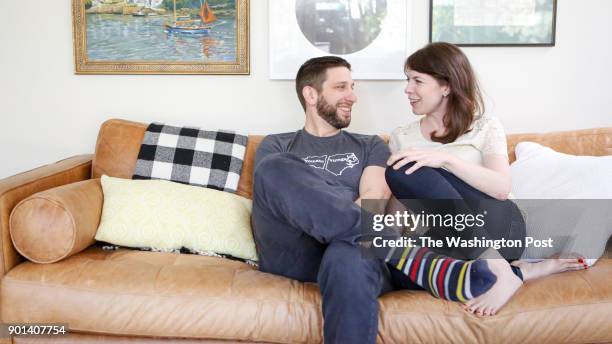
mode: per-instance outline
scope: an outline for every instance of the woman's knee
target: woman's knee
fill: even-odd
[[[385,171],[385,178],[389,186],[401,184],[406,182],[411,176],[405,174],[406,169],[414,165],[414,162],[411,162],[400,168],[396,169],[392,166],[388,166]]]
[[[385,171],[385,178],[388,185],[396,198],[402,197],[400,198],[409,198],[418,196],[423,188],[427,188],[432,185],[435,185],[441,177],[439,173],[433,168],[424,166],[409,174],[405,174],[406,170],[413,166],[416,163],[412,162],[396,170],[391,166],[387,167]]]

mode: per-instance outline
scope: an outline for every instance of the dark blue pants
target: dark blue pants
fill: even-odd
[[[277,153],[264,158],[256,167],[254,175],[254,188],[252,221],[259,258],[260,270],[305,282],[318,282],[322,296],[325,343],[375,343],[378,329],[378,296],[393,289],[387,267],[381,260],[365,257],[358,243],[361,232],[361,209],[346,194],[346,188],[335,184],[333,178],[326,178],[304,163],[301,159],[290,153]]]
[[[524,240],[526,232],[525,222],[519,209],[512,200],[498,201],[471,186],[448,171],[440,168],[421,167],[409,175],[404,174],[406,170],[415,163],[410,163],[397,170],[388,167],[385,174],[386,180],[394,196],[403,203],[414,210],[416,202],[411,200],[438,200],[429,202],[423,202],[425,212],[443,212],[453,214],[473,214],[486,212],[485,226],[466,228],[459,232],[452,228],[439,227],[429,230],[426,235],[446,242],[445,237],[451,235],[459,236],[463,239],[469,240],[475,237],[496,240],[503,238],[511,240]],[[446,247],[437,251],[443,254],[456,258],[469,260],[478,258],[488,248],[484,247],[464,248],[452,248]],[[498,250],[501,256],[509,260],[515,260],[521,257],[524,248],[503,247]]]

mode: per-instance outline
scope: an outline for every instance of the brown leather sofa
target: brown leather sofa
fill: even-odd
[[[110,119],[100,129],[95,154],[77,156],[0,180],[0,308],[2,323],[69,323],[71,335],[64,337],[32,338],[14,337],[13,343],[68,342],[110,342],[148,343],[167,342],[195,343],[258,342],[287,343],[320,343],[322,328],[320,297],[316,286],[260,272],[241,262],[201,256],[128,250],[105,251],[93,244],[91,230],[97,229],[103,198],[98,178],[103,174],[125,178],[131,177],[146,124]],[[383,343],[591,343],[612,342],[612,259],[603,258],[589,270],[558,274],[525,284],[505,307],[494,317],[480,318],[462,310],[459,304],[435,299],[423,291],[397,291],[382,296],[378,342]],[[515,143],[526,140],[537,141],[562,152],[579,155],[612,155],[612,128],[542,134],[509,135],[509,149],[512,160]],[[25,260],[14,247],[13,240],[31,240],[44,249],[62,241],[65,234],[55,228],[82,227],[71,246],[56,248],[65,258],[50,264],[40,264]],[[32,231],[11,238],[9,215],[17,203],[35,194],[28,214],[14,215],[19,218],[34,216],[34,227],[51,232],[57,239],[38,242]],[[251,135],[238,194],[250,198],[254,152],[262,137]],[[44,263],[47,257],[42,256],[36,259]],[[12,343],[6,337],[1,343]]]

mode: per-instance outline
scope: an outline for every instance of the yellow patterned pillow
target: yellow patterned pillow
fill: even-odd
[[[257,260],[255,245],[250,224],[251,208],[251,201],[240,196],[221,191],[160,180],[130,180],[110,177],[103,175],[101,181],[104,197],[104,202],[101,220],[96,236],[97,240],[128,247],[151,248],[157,250],[176,250],[182,247],[200,252],[211,252],[231,255],[235,257],[252,260]]]

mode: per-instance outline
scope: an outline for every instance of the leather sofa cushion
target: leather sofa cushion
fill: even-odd
[[[15,206],[10,217],[10,231],[12,242],[19,253],[31,261],[38,263],[53,263],[79,252],[93,244],[101,213],[103,197],[99,180],[88,180],[53,188],[33,195],[23,200]]]
[[[69,324],[71,331],[105,334],[162,337],[204,338],[291,343],[320,342],[321,317],[318,288],[313,284],[304,284],[285,278],[260,272],[245,263],[214,257],[121,249],[116,251],[107,251],[94,247],[57,263],[44,265],[26,262],[11,270],[1,282],[2,318],[4,322],[60,322]]]
[[[0,298],[3,322],[68,322],[72,331],[89,333],[159,337],[206,338],[284,343],[320,343],[322,326],[319,294],[316,285],[294,281],[286,278],[260,272],[243,263],[211,257],[125,250],[106,251],[94,247],[55,264],[43,265],[26,262],[11,270],[1,282]],[[436,299],[423,291],[396,291],[382,296],[378,343],[454,342],[513,342],[520,343],[597,342],[612,341],[612,259],[603,259],[588,270],[564,273],[527,283],[495,317],[481,319],[462,310],[460,304]]]

